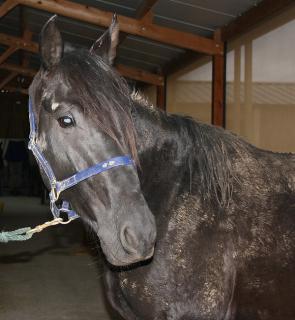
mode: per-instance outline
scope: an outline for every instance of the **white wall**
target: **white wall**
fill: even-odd
[[[294,20],[258,38],[253,41],[253,82],[295,82],[295,20]],[[212,63],[208,63],[182,76],[177,80],[181,81],[211,81],[212,77]],[[234,71],[234,52],[230,51],[227,55],[227,81],[233,81]],[[242,47],[241,54],[241,81],[244,81],[244,47]]]

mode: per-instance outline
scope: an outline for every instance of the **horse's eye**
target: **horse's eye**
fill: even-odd
[[[74,119],[70,116],[63,116],[58,119],[59,125],[63,128],[67,128],[75,125]]]

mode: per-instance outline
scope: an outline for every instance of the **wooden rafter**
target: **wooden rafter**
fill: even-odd
[[[32,40],[33,36],[33,32],[29,29],[26,16],[25,13],[25,9],[26,8],[22,7],[20,9],[20,15],[19,15],[21,30],[23,31],[22,38],[25,42],[30,41]],[[22,67],[26,67],[29,65],[30,61],[30,54],[25,50],[21,50],[21,63]]]
[[[7,35],[3,33],[0,33],[0,43],[9,46],[14,46],[27,51],[35,53],[38,53],[38,44],[34,42],[30,41],[27,41],[21,38],[16,37]]]
[[[0,84],[0,89],[7,86],[19,73],[15,70],[11,70],[10,74],[6,76],[6,77]],[[10,46],[0,57],[0,67],[3,62],[12,54],[19,49],[17,46]],[[24,30],[23,35],[23,39],[26,44],[26,41],[31,41],[33,33],[25,27]],[[26,68],[29,64],[29,56],[24,52],[22,58],[22,60],[21,64],[23,68]],[[22,24],[24,25],[24,23],[22,20]]]
[[[164,83],[163,77],[158,75],[152,74],[148,72],[142,70],[129,67],[123,65],[119,65],[116,67],[119,73],[125,77],[129,78],[148,83],[159,86],[162,86]],[[13,72],[27,76],[32,77],[36,74],[37,70],[32,69],[27,67],[24,67],[17,65],[7,63],[3,63],[0,67],[0,68]]]
[[[16,65],[9,63],[3,63],[0,67],[5,70],[13,72],[17,72],[15,73],[20,74],[30,77],[34,77],[37,71],[33,69]]]
[[[9,46],[11,47],[8,47],[4,53],[0,56],[0,64],[1,64],[10,56],[15,52],[19,49],[18,48],[13,46]]]
[[[19,48],[16,47],[12,47],[11,45],[0,57],[0,66],[1,68],[1,64],[12,54]],[[17,74],[15,71],[6,76],[0,83],[0,89],[1,89],[5,86],[18,75]]]
[[[18,75],[18,72],[14,71],[10,73],[0,82],[0,89],[2,89],[12,80]]]
[[[0,57],[0,66],[5,61],[6,61],[8,57],[18,50],[18,48],[17,44],[13,43],[2,43],[9,46],[6,50]],[[1,5],[0,10],[0,16],[4,15],[14,8],[17,4],[17,2],[13,0],[7,0]],[[12,80],[16,77],[18,73],[14,71],[8,74],[0,83],[0,89],[2,89]]]
[[[159,86],[163,86],[164,84],[164,80],[163,76],[155,74],[150,73],[141,69],[134,68],[128,67],[124,65],[119,64],[115,66],[117,70],[122,76],[129,78],[139,81]]]
[[[23,40],[26,42],[31,41],[33,34],[30,30],[26,28],[23,33]],[[28,67],[30,61],[30,57],[27,52],[24,52],[24,54],[22,60],[22,67]]]
[[[174,29],[158,26],[147,20],[142,21],[124,16],[117,15],[121,31],[131,34],[140,36],[168,44],[212,55],[221,52],[221,47],[212,39],[210,39],[189,33],[179,31]],[[110,25],[112,18],[112,13],[100,10],[96,8],[76,3],[66,0],[61,0],[57,1],[51,0],[15,0],[19,4],[37,9],[46,11],[96,25],[108,27]]]
[[[226,26],[221,29],[221,37],[223,41],[227,41],[239,36],[244,33],[248,32],[262,22],[271,17],[279,13],[289,7],[295,4],[294,0],[263,0],[240,16]]]
[[[5,15],[16,6],[18,5],[18,1],[16,0],[6,0],[0,7],[0,17],[4,16]]]
[[[18,88],[14,86],[11,86],[7,85],[3,88],[6,90],[13,92],[20,92],[25,95],[28,95],[28,89]]]
[[[118,71],[122,76],[136,80],[144,82],[155,85],[163,85],[164,81],[163,80],[163,76],[144,71],[139,69],[122,65],[117,65],[116,67]],[[0,43],[11,46],[15,45],[19,48],[33,53],[39,53],[39,45],[36,43],[31,41],[16,37],[5,35],[7,34],[0,33]]]
[[[150,13],[153,7],[158,1],[159,0],[144,0],[144,2],[143,0],[137,9],[136,12],[136,18],[139,19],[144,19],[145,16]]]

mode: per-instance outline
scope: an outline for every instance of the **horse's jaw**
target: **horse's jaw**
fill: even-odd
[[[155,248],[155,245],[151,248],[150,252],[144,255],[132,255],[126,254],[123,250],[123,254],[120,252],[115,252],[105,245],[103,241],[100,241],[101,248],[107,261],[112,265],[116,267],[121,267],[133,265],[137,263],[149,260],[153,257]]]
[[[156,238],[156,227],[153,215],[150,224],[150,229],[145,224],[143,232],[138,232],[139,242],[137,249],[132,251],[127,248],[124,244],[121,237],[117,230],[117,227],[115,226],[111,229],[109,228],[110,224],[103,225],[93,221],[89,223],[93,232],[95,233],[99,240],[101,249],[107,261],[112,265],[117,267],[124,266],[128,266],[151,259],[154,255]]]
[[[151,260],[154,255],[154,248],[152,248],[151,253],[143,257],[137,257],[127,258],[124,260],[120,260],[109,254],[109,252],[107,253],[104,252],[104,249],[103,251],[107,261],[108,261],[109,264],[115,267],[126,267],[135,265],[139,263]]]

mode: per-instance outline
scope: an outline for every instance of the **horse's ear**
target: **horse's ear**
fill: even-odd
[[[45,69],[49,69],[58,64],[62,57],[63,53],[63,41],[60,32],[57,27],[55,21],[57,16],[55,15],[49,19],[42,29],[40,37],[40,54],[42,61],[42,63]]]
[[[99,39],[95,41],[90,50],[91,53],[94,53],[102,57],[104,61],[111,65],[112,65],[114,60],[116,56],[116,49],[118,44],[119,38],[119,25],[117,21],[117,17],[115,13],[113,16],[112,22],[110,26]]]

